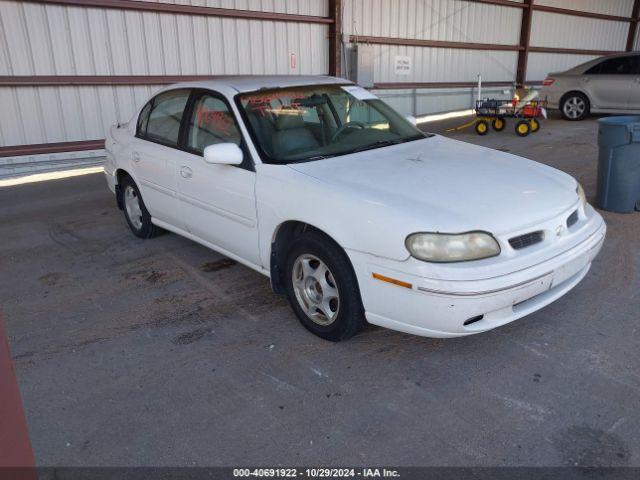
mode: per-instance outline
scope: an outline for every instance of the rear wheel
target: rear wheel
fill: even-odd
[[[120,183],[120,187],[122,194],[122,202],[125,218],[131,230],[137,237],[146,239],[156,236],[161,230],[151,222],[151,217],[145,205],[137,185],[129,175],[123,177]]]
[[[504,118],[498,117],[493,120],[492,125],[494,130],[497,131],[503,131],[506,125],[506,122]]]
[[[561,100],[560,109],[563,117],[568,120],[573,121],[578,121],[584,119],[589,113],[590,108],[588,99],[584,94],[577,92],[568,94]]]
[[[287,256],[286,281],[287,293],[291,306],[304,327],[321,338],[332,341],[338,341],[350,338],[363,328],[365,321],[357,280],[350,263],[344,252],[334,243],[324,235],[314,232],[307,232],[295,240]]]
[[[530,121],[530,128],[532,133],[535,133],[539,131],[540,127],[540,123],[537,119],[533,118],[531,118]]]
[[[489,125],[487,121],[485,120],[480,120],[478,121],[477,121],[475,126],[475,130],[477,134],[482,136],[487,134],[489,130]]]
[[[526,120],[520,120],[516,123],[515,127],[515,131],[517,135],[521,137],[525,137],[528,136],[531,131],[531,127],[529,122]]]

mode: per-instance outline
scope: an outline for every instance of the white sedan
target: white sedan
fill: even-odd
[[[578,182],[565,173],[524,158],[426,133],[367,91],[342,79],[327,77],[264,77],[254,76],[178,84],[163,89],[138,110],[130,123],[111,127],[106,139],[106,179],[134,235],[149,239],[161,229],[169,230],[217,251],[269,277],[275,293],[285,293],[302,324],[318,336],[335,341],[355,335],[367,322],[404,332],[431,337],[456,337],[486,331],[530,314],[564,295],[584,278],[603,243],[606,227],[600,215],[588,204]]]

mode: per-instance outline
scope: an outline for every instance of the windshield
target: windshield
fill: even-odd
[[[266,162],[280,164],[315,160],[426,138],[425,134],[390,107],[361,87],[353,86],[321,85],[258,91],[239,95],[238,103]]]

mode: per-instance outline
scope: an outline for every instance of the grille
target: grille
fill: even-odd
[[[544,238],[544,231],[535,231],[519,236],[509,239],[509,242],[513,249],[519,250],[533,245],[542,242]]]
[[[567,219],[567,227],[570,227],[574,225],[578,220],[578,212],[576,209]]]

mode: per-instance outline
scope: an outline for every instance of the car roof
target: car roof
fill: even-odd
[[[232,89],[239,93],[248,92],[264,89],[295,87],[310,85],[341,84],[353,84],[348,80],[342,78],[327,76],[299,75],[240,75],[238,76],[213,76],[209,79],[179,83],[167,87],[162,90],[180,88],[203,88],[219,91]]]

